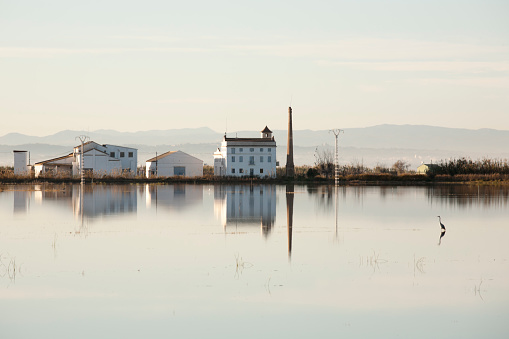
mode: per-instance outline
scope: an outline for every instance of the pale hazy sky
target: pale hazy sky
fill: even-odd
[[[53,0],[39,1],[0,0],[0,135],[15,132],[37,135],[48,135],[64,129],[110,129],[130,131],[207,126],[219,132],[258,129],[267,125],[272,129],[286,129],[287,107],[292,103],[295,129],[320,129],[362,127],[386,123],[397,124],[423,124],[449,127],[509,129],[509,0],[347,1],[223,1],[93,0],[85,1]]]

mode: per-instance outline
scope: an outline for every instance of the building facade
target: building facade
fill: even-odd
[[[194,177],[203,176],[203,161],[182,151],[170,151],[150,159],[146,161],[146,178],[155,177],[168,177],[177,176]]]
[[[276,142],[272,135],[272,131],[266,127],[261,132],[260,138],[230,138],[225,135],[221,144],[214,154],[214,175],[219,176],[230,176],[241,177],[246,176],[269,177],[273,178],[276,177]]]

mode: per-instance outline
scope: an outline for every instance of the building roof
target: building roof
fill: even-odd
[[[252,142],[256,143],[261,142],[275,142],[274,138],[273,137],[271,138],[229,138],[227,137],[223,139],[226,141],[236,142],[234,141],[241,142],[248,142],[252,143]]]
[[[136,150],[138,149],[136,148],[126,146],[122,146],[109,144],[104,144],[101,146],[106,147],[116,147],[129,149]]]
[[[89,141],[82,144],[85,145],[83,146],[90,144],[90,143],[94,143],[97,144],[97,143],[93,141]],[[81,144],[78,145],[73,148],[80,148],[81,146]]]
[[[136,150],[138,149],[134,148],[125,146],[121,146],[109,144],[102,144],[102,145],[94,141],[89,141],[83,144],[85,146],[89,144],[93,143],[99,146],[106,147],[115,147],[124,148]],[[74,149],[79,149],[81,148],[81,144],[76,146],[75,145]]]
[[[179,151],[170,151],[168,152],[167,152],[157,156],[150,159],[146,160],[146,162],[152,162],[157,161],[171,154],[178,152]]]
[[[265,128],[260,132],[265,133],[272,133],[272,132],[266,125]]]
[[[146,162],[154,162],[162,159],[167,157],[168,156],[176,153],[180,153],[185,156],[188,157],[193,158],[199,161],[203,162],[204,161],[187,153],[179,150],[177,151],[170,151],[157,156],[158,157],[156,157],[146,160]]]
[[[41,165],[49,163],[56,161],[65,159],[69,157],[72,157],[73,155],[71,152],[70,154],[56,158],[51,159],[44,161],[33,164],[36,165]]]

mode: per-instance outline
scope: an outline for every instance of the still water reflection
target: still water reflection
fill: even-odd
[[[50,335],[57,338],[222,337],[347,337],[476,338],[480,337],[507,338],[509,327],[505,318],[509,308],[509,188],[504,186],[358,187],[248,185],[181,185],[30,185],[0,186],[0,337],[21,338]],[[439,215],[448,232],[441,232]]]

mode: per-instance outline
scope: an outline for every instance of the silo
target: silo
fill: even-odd
[[[14,174],[17,175],[24,175],[28,174],[28,153],[29,152],[25,151],[13,150],[14,156]]]

